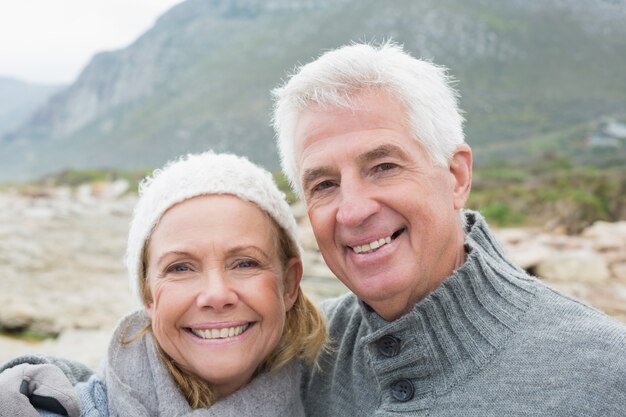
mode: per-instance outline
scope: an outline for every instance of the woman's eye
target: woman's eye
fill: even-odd
[[[259,263],[256,261],[249,259],[245,259],[247,260],[242,260],[237,262],[236,267],[239,268],[254,268],[259,266]]]
[[[167,268],[166,272],[171,273],[182,273],[190,271],[190,269],[188,265],[184,264],[175,264]]]

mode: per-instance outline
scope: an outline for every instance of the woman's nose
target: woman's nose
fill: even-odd
[[[199,289],[196,300],[197,306],[203,309],[212,309],[218,311],[234,307],[238,300],[237,292],[224,272],[212,270],[203,277],[201,286]]]

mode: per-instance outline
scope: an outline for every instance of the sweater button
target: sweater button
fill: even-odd
[[[387,357],[391,357],[395,356],[399,353],[400,349],[400,340],[390,335],[387,335],[382,337],[382,338],[378,340],[377,345],[379,352],[383,355]]]
[[[393,383],[391,387],[392,392],[392,396],[397,400],[401,402],[406,402],[412,399],[414,394],[414,389],[413,385],[410,380],[405,379],[401,379]]]

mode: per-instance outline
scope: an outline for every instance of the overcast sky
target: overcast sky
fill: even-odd
[[[69,83],[73,81],[95,53],[99,51],[123,48],[129,45],[154,24],[157,18],[167,10],[183,0],[0,0],[0,76],[10,77],[37,83]]]

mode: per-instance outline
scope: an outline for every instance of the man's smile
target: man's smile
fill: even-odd
[[[351,249],[357,254],[361,254],[370,253],[376,250],[385,245],[390,243],[406,230],[406,228],[401,228],[392,234],[388,236],[377,239],[363,245],[347,246]]]

